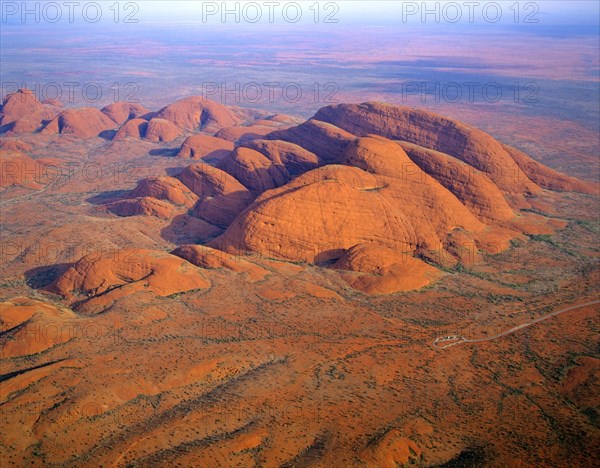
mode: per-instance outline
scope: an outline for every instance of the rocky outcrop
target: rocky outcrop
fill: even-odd
[[[222,227],[228,226],[252,201],[254,197],[242,184],[233,177],[222,170],[204,163],[190,165],[176,177],[200,198],[194,209],[194,214],[212,224]]]
[[[75,263],[47,287],[48,290],[62,296],[71,302],[81,300],[103,297],[103,302],[140,291],[148,291],[160,297],[189,290],[206,288],[211,285],[199,269],[182,258],[163,252],[131,248],[118,250],[108,253],[96,253],[85,256]]]
[[[137,118],[143,118],[151,114],[151,111],[139,104],[127,102],[115,102],[104,107],[101,111],[118,124],[122,126],[126,121]]]
[[[52,134],[66,134],[81,138],[89,138],[99,136],[102,132],[113,129],[117,126],[115,122],[99,110],[91,107],[76,108],[68,109],[62,112],[50,122],[46,126],[41,133]]]
[[[163,108],[157,112],[156,117],[168,120],[184,130],[193,131],[203,130],[215,132],[224,127],[228,127],[237,125],[241,123],[240,119],[231,112],[227,107],[199,96],[194,96],[179,100]]]
[[[276,165],[268,158],[261,153],[252,149],[243,147],[238,147],[224,158],[219,164],[220,168],[235,178],[256,195],[263,193],[263,192],[280,186],[284,184],[289,180],[289,176],[281,165]]]
[[[181,136],[181,131],[171,122],[167,120],[158,118],[153,118],[148,123],[144,137],[147,140],[155,142],[168,142],[174,140],[180,136]]]
[[[176,157],[187,159],[192,159],[196,160],[201,159],[209,159],[220,160],[235,148],[232,142],[211,136],[202,134],[198,134],[187,138],[183,143]]]

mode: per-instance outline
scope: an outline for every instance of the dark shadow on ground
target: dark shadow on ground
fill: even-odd
[[[128,190],[116,190],[110,191],[100,193],[89,198],[84,201],[94,205],[101,205],[109,203],[121,199],[131,191]]]
[[[60,264],[48,265],[31,269],[25,272],[25,281],[28,286],[34,289],[39,289],[45,287],[51,283],[69,268],[72,264],[68,263],[62,263]]]
[[[190,214],[183,214],[175,216],[171,221],[170,224],[161,231],[161,238],[178,245],[189,244],[202,244],[215,237],[221,234],[224,230]]]
[[[117,133],[116,130],[106,130],[101,132],[100,132],[98,136],[108,141],[111,141]]]
[[[149,153],[152,156],[171,157],[175,157],[179,151],[179,147],[175,147],[177,148],[159,148],[150,150]]]

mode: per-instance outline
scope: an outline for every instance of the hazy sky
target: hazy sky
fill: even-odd
[[[559,0],[509,0],[403,1],[300,0],[296,2],[284,0],[203,1],[199,0],[148,0],[128,1],[102,0],[95,2],[80,0],[76,2],[58,1],[19,1],[1,0],[3,24],[17,24],[22,21],[23,5],[30,11],[39,8],[41,13],[41,23],[48,22],[44,19],[58,17],[58,7],[61,11],[60,23],[68,22],[68,9],[73,9],[75,23],[83,23],[81,9],[88,6],[87,15],[94,16],[93,2],[101,6],[101,22],[113,21],[118,10],[118,23],[128,18],[144,22],[168,22],[182,21],[218,25],[223,23],[223,14],[226,9],[230,12],[224,19],[228,25],[236,25],[236,10],[238,24],[250,24],[257,20],[260,24],[267,22],[282,24],[330,23],[397,24],[472,24],[482,26],[521,24],[536,24],[541,26],[564,25],[597,25],[600,17],[600,2],[596,0],[563,1]],[[27,24],[37,23],[31,13],[27,18]],[[74,2],[77,6],[66,6]]]
[[[423,15],[428,11],[424,21],[433,24],[436,20],[434,12],[439,11],[439,20],[443,24],[444,20],[464,22],[489,24],[497,21],[504,24],[517,22],[522,23],[534,20],[546,25],[559,24],[573,25],[584,24],[598,24],[600,13],[600,2],[596,0],[563,1],[559,0],[525,1],[507,0],[490,1],[484,0],[404,1],[385,0],[365,1],[353,0],[323,1],[306,0],[297,2],[302,8],[302,17],[300,21],[314,21],[315,9],[320,10],[319,22],[323,22],[327,15],[340,21],[365,22],[395,21],[414,23],[423,21]],[[288,6],[291,2],[284,0],[273,1],[274,6],[270,7],[268,1],[197,1],[189,0],[185,1],[139,1],[140,12],[149,17],[173,18],[178,17],[204,17],[207,23],[221,21],[221,15],[225,9],[235,10],[238,3],[241,13],[245,11],[248,17],[253,17],[258,10],[254,4],[259,6],[265,19],[271,10],[276,21],[283,21],[283,7],[287,8],[288,17],[293,18],[294,6]],[[230,14],[226,21],[233,21],[234,15]]]

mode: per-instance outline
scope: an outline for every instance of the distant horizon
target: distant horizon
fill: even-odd
[[[399,1],[395,0],[355,1],[348,0],[299,2],[283,1],[276,2],[243,0],[233,1],[199,1],[195,0],[115,2],[111,4],[100,2],[101,10],[97,16],[95,9],[86,5],[96,2],[80,2],[75,6],[70,6],[68,2],[46,0],[19,2],[2,0],[1,23],[5,25],[28,25],[36,21],[35,27],[48,23],[55,26],[81,24],[92,25],[112,22],[133,24],[138,23],[168,24],[172,22],[224,27],[231,24],[236,27],[271,24],[291,27],[305,25],[326,24],[330,27],[336,24],[385,25],[402,25],[406,26],[428,24],[438,27],[444,25],[484,26],[489,28],[519,24],[531,26],[599,26],[600,2],[592,0],[579,0],[566,2],[551,0],[527,1],[500,0],[475,2],[446,0],[440,1]]]

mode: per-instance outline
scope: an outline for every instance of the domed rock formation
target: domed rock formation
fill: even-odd
[[[106,304],[117,298],[140,291],[148,291],[159,296],[165,296],[184,291],[207,288],[211,285],[199,269],[190,263],[177,256],[162,252],[138,249],[123,249],[107,253],[96,253],[85,256],[74,264],[46,288],[51,292],[61,295],[71,302],[96,298],[102,298],[102,303]]]
[[[3,359],[21,356],[36,355],[56,345],[64,343],[72,339],[72,331],[62,325],[67,322],[76,319],[76,315],[70,310],[57,307],[51,304],[23,297],[18,297],[5,302],[0,302],[0,343]],[[53,330],[49,333],[40,333],[40,330],[48,331]]]
[[[599,194],[599,185],[577,179],[563,174],[536,161],[532,158],[521,151],[508,145],[502,145],[503,147],[514,160],[525,175],[541,187],[555,191],[575,191],[597,195]]]
[[[237,125],[241,123],[240,119],[233,114],[227,107],[199,96],[194,96],[179,100],[174,103],[167,106],[157,112],[156,117],[168,120],[183,129],[191,131],[205,130],[215,132],[224,127],[228,127]]]
[[[369,134],[376,134],[390,139],[406,141],[453,156],[465,162],[488,175],[491,180],[503,191],[518,197],[539,192],[540,188],[523,173],[503,146],[489,135],[480,130],[430,112],[404,107],[371,102],[360,104],[342,104],[325,107],[319,110],[314,118],[334,125],[358,136],[365,136]]]
[[[228,227],[224,235],[211,242],[211,246],[230,252],[251,251],[270,257],[296,261],[318,262],[337,257],[341,251],[357,243],[379,237],[389,239],[397,246],[410,236],[409,227],[402,224],[404,220],[394,219],[390,225],[379,215],[375,216],[373,208],[381,210],[385,202],[376,190],[378,183],[374,176],[358,169],[345,166],[326,166],[301,175],[286,185],[262,195]],[[343,210],[343,204],[352,208]]]
[[[44,105],[51,106],[56,108],[60,108],[65,106],[64,105],[60,100],[52,98],[45,98],[43,102]]]
[[[366,292],[397,291],[428,284],[432,269],[416,257],[444,266],[481,261],[483,253],[498,253],[507,247],[510,240],[534,229],[546,233],[546,222],[517,210],[534,206],[534,197],[545,188],[555,190],[579,190],[594,193],[596,186],[572,179],[541,165],[515,149],[502,144],[480,130],[432,113],[378,103],[328,106],[319,111],[308,121],[287,129],[294,119],[270,117],[265,119],[260,112],[233,110],[199,97],[185,98],[154,113],[142,115],[151,121],[134,117],[147,109],[123,104],[108,107],[102,112],[85,108],[64,110],[43,131],[93,136],[124,121],[114,140],[130,137],[167,142],[180,136],[183,129],[203,132],[186,139],[178,153],[181,158],[209,159],[217,165],[193,164],[174,177],[154,177],[143,180],[124,198],[107,205],[107,209],[121,216],[147,215],[173,221],[162,233],[177,244],[211,240],[209,245],[232,253],[252,252],[283,260],[322,263],[345,258],[348,281]],[[395,261],[376,268],[356,267],[357,259],[389,257],[390,262],[399,251],[410,259],[400,265]],[[258,133],[246,134],[249,130],[260,127],[265,136]],[[218,137],[239,140],[237,145]],[[217,137],[204,134],[218,131]]]
[[[157,199],[152,197],[138,197],[119,200],[106,205],[107,210],[121,217],[138,216],[153,216],[162,219],[168,220],[172,218],[181,211],[171,204],[166,201]]]
[[[334,162],[344,150],[348,144],[355,140],[356,136],[334,125],[314,119],[311,119],[299,125],[283,130],[278,130],[270,133],[267,138],[274,140],[284,140],[302,147],[306,150],[317,155],[322,162],[327,163]]]
[[[31,133],[39,131],[44,128],[44,125],[48,122],[54,117],[55,113],[48,113],[44,111],[42,113],[38,113],[19,119],[8,125],[8,127],[13,134]]]
[[[0,112],[0,132],[10,131],[13,133],[23,133],[34,132],[40,129],[45,121],[51,120],[57,114],[57,107],[52,105],[47,105],[40,102],[32,91],[28,89],[22,89],[18,91],[7,95],[4,100]]]
[[[220,160],[235,148],[232,142],[211,136],[207,135],[199,134],[187,138],[182,145],[177,155],[178,158],[195,159],[207,159]]]
[[[319,166],[319,160],[316,155],[295,144],[281,140],[263,140],[257,139],[240,143],[240,146],[252,149],[261,153],[265,156],[277,166],[281,166],[288,180],[296,176],[313,169]]]
[[[295,177],[319,166],[319,161],[316,155],[295,144],[280,140],[251,140],[242,143],[219,162],[218,167],[222,169],[240,182],[254,194],[258,195],[265,191],[284,185]]]
[[[263,117],[256,120],[251,125],[272,127],[276,129],[284,129],[302,123],[303,120],[296,117],[284,114],[277,114],[266,117]]]
[[[237,273],[247,273],[252,281],[258,281],[263,279],[270,272],[242,258],[237,258],[225,252],[202,245],[184,245],[174,250],[172,254],[180,257],[199,267],[209,269],[217,269],[222,268],[230,270]]]
[[[215,134],[215,137],[234,142],[241,142],[263,137],[274,131],[276,129],[271,126],[252,125],[250,126],[239,126],[227,127],[220,130]]]
[[[263,119],[263,120],[267,122],[275,122],[279,124],[290,125],[292,125],[301,121],[296,117],[284,114],[275,114]]]
[[[162,177],[155,177],[143,179],[129,195],[134,198],[137,197],[152,197],[161,200],[165,200],[177,205],[182,205],[188,208],[192,208],[198,200],[198,196],[195,194],[178,179],[173,177],[164,176]]]
[[[516,215],[508,204],[502,193],[494,183],[483,173],[463,162],[451,156],[413,144],[405,142],[398,142],[414,163],[407,163],[404,169],[407,174],[413,173],[418,167],[434,178],[450,191],[482,221],[498,222],[511,220]]]
[[[265,191],[285,184],[289,179],[289,174],[280,166],[273,164],[273,162],[261,153],[252,149],[242,147],[238,147],[228,155],[219,163],[219,167],[235,178],[256,195],[260,194]]]
[[[413,441],[405,436],[397,429],[391,429],[378,439],[370,442],[360,453],[360,458],[366,467],[371,468],[383,467],[404,466],[418,463],[421,454],[423,450]]]
[[[202,243],[214,238],[223,233],[223,228],[214,225],[203,219],[196,217],[193,212],[187,212],[174,217],[166,227],[161,230],[161,234],[163,238],[167,239],[173,243],[179,245]]]
[[[140,118],[135,118],[128,121],[120,127],[116,134],[113,138],[113,141],[118,141],[122,140],[126,138],[142,139],[146,134],[146,130],[148,125],[148,121]]]
[[[140,104],[127,102],[115,102],[104,107],[101,111],[118,124],[124,124],[126,121],[137,118],[142,118],[152,113],[150,111]]]
[[[42,131],[42,133],[49,134],[56,133],[72,135],[81,138],[89,138],[99,136],[102,132],[113,129],[117,126],[115,122],[99,110],[95,108],[86,107],[69,109],[62,112],[49,123]]]
[[[167,120],[159,118],[153,118],[148,123],[146,129],[145,138],[150,141],[157,142],[168,142],[177,138],[181,135],[181,131],[171,122]]]
[[[223,228],[229,225],[237,215],[249,205],[254,198],[247,188],[230,175],[220,169],[204,163],[190,165],[185,168],[176,177],[154,177],[142,179],[135,188],[121,199],[105,205],[107,209],[113,213],[122,216],[148,215],[171,220],[175,215],[186,213],[189,209],[189,214],[201,219],[214,227]]]
[[[154,118],[149,121],[141,118],[135,118],[125,122],[118,130],[112,140],[117,141],[127,138],[141,139],[143,138],[153,142],[169,142],[181,136],[181,131],[171,122],[164,119]]]
[[[153,177],[141,180],[135,188],[121,199],[106,205],[108,211],[123,217],[144,215],[145,216],[152,216],[167,220],[171,220],[178,214],[184,213],[195,205],[199,198],[179,180],[173,177],[164,177]]]
[[[429,284],[441,275],[440,271],[415,257],[409,252],[404,253],[374,244],[358,244],[347,250],[331,268],[344,271],[342,276],[353,288],[369,294],[390,294],[403,291],[418,289]],[[347,273],[349,271],[358,273]]]
[[[252,123],[253,126],[266,127],[270,127],[273,129],[277,129],[282,127],[283,123],[275,120],[270,119],[266,118],[268,119],[261,119],[257,120]],[[292,122],[290,121],[288,125],[288,126],[292,126]]]
[[[247,250],[287,260],[317,262],[336,258],[345,250],[362,243],[378,243],[389,248],[410,252],[425,250],[438,250],[443,248],[447,234],[458,226],[484,239],[490,235],[488,228],[482,223],[450,192],[429,176],[423,173],[410,180],[367,172],[356,167],[338,165],[322,167],[301,175],[284,186],[264,193],[232,223],[223,235],[213,241],[210,245],[227,251]],[[494,230],[498,241],[505,245],[513,232]],[[383,144],[409,159],[400,147],[391,141],[385,142],[376,140],[376,144]]]
[[[251,203],[254,198],[247,188],[230,175],[219,169],[204,163],[190,165],[177,175],[178,179],[200,198],[194,209],[195,215],[217,226],[226,227]]]
[[[417,183],[428,183],[429,181],[425,173],[415,166],[413,162],[402,148],[396,143],[381,137],[374,135],[356,139],[348,145],[338,159],[338,163],[356,167],[371,173],[389,177],[405,181],[411,180]]]
[[[2,105],[0,115],[0,125],[4,125],[34,114],[42,112],[46,110],[46,106],[40,102],[32,91],[28,89],[21,89],[14,93],[8,94],[5,98]]]

